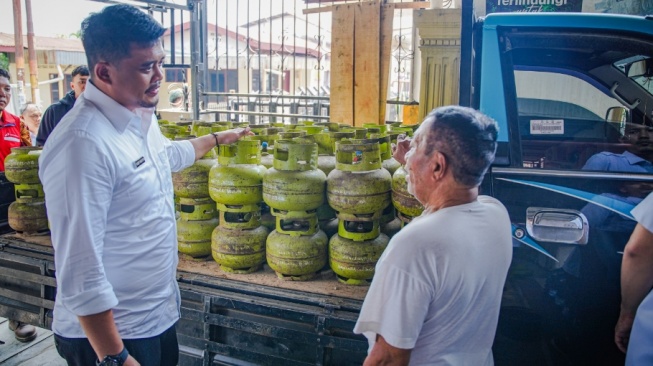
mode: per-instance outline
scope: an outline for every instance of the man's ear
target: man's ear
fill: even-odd
[[[446,159],[444,155],[438,151],[435,151],[431,160],[430,161],[432,172],[433,170],[433,175],[436,180],[439,180],[443,178],[445,174],[448,167]]]
[[[110,65],[106,62],[97,62],[94,68],[95,74],[97,76],[98,80],[102,81],[103,83],[110,84],[112,83],[111,78],[110,69]]]

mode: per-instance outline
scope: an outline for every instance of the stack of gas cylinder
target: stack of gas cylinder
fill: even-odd
[[[281,279],[296,280],[306,280],[311,278],[326,265],[328,236],[318,227],[317,209],[324,203],[326,174],[317,168],[318,148],[317,143],[301,139],[297,141],[285,140],[277,140],[274,146],[274,154],[273,167],[268,170],[263,179],[263,199],[270,209],[276,220],[276,229],[270,233],[267,239],[266,251],[267,263]]]
[[[356,139],[336,141],[336,169],[331,172],[327,179],[327,197],[329,205],[337,212],[338,221],[338,233],[331,238],[329,244],[329,264],[341,282],[354,285],[367,284],[373,275],[376,263],[388,243],[389,237],[380,231],[380,221],[383,210],[390,204],[391,174],[382,165],[379,143],[377,139]]]
[[[323,128],[322,132],[313,135],[315,140],[318,145],[318,168],[328,176],[331,171],[335,169],[335,142],[344,139],[355,138],[354,131],[339,131],[340,125],[336,123],[319,123],[315,125]],[[338,222],[335,211],[331,207],[326,200],[318,209],[318,217],[320,228],[326,233],[329,238],[338,232]]]
[[[5,158],[5,173],[7,180],[15,184],[15,192],[16,200],[10,204],[8,211],[8,222],[10,227],[14,230],[26,233],[36,233],[48,231],[48,223],[43,188],[38,175],[38,161],[41,151],[41,147],[18,147],[11,149],[11,153]]]
[[[177,221],[178,251],[183,254],[193,259],[202,260],[209,259],[211,252],[211,236],[213,231],[218,224],[218,212],[215,205],[210,196],[208,184],[210,170],[216,163],[215,152],[211,151],[191,166],[181,171],[172,174],[172,178],[176,204],[179,217]],[[191,136],[177,139],[187,139]]]
[[[217,207],[220,212],[219,216],[220,224],[213,232],[211,249],[214,260],[219,263],[223,271],[237,273],[250,273],[260,269],[265,260],[265,246],[268,230],[261,222],[262,187],[263,177],[267,170],[260,162],[261,158],[260,141],[252,139],[242,139],[235,143],[228,145],[220,145],[218,153],[218,164],[211,169],[209,177],[209,189],[211,198],[216,202]]]
[[[220,145],[216,163],[211,153],[174,177],[175,193],[179,201],[179,252],[196,258],[211,255],[224,271],[236,273],[250,273],[259,269],[266,262],[283,280],[309,280],[329,264],[340,282],[351,285],[366,285],[372,279],[376,264],[392,236],[422,212],[423,207],[407,190],[405,169],[392,157],[391,145],[400,133],[412,136],[415,126],[366,124],[360,128],[329,122],[314,123],[302,120],[296,125],[271,124],[249,125],[255,136],[242,139],[231,145]],[[242,126],[226,122],[205,122],[195,121],[191,133],[197,135]],[[164,128],[168,132],[179,132],[184,126],[170,123]],[[213,221],[208,226],[194,226],[196,221]],[[209,245],[206,232],[212,225]],[[216,204],[208,200],[207,193]],[[197,237],[203,238],[200,245]]]

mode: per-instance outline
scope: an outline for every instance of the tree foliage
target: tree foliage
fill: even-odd
[[[0,68],[7,70],[9,66],[9,59],[6,53],[0,53]]]

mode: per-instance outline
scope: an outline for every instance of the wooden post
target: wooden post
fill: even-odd
[[[22,29],[22,12],[20,0],[13,0],[15,43],[15,54],[16,72],[17,76],[16,81],[17,85],[19,106],[21,107],[25,104],[24,81],[24,53]]]
[[[40,95],[38,83],[38,70],[35,46],[34,43],[34,35],[35,37],[33,26],[32,15],[31,0],[25,0],[25,5],[27,20],[27,30],[28,52],[28,56],[30,73],[31,95],[31,102],[40,105]]]
[[[354,126],[361,126],[366,123],[379,123],[379,102],[380,36],[380,3],[376,1],[358,3],[354,5],[355,11],[354,58],[354,81],[353,85],[354,91]]]
[[[354,5],[339,5],[334,8],[332,20],[331,68],[330,117],[331,121],[346,124],[354,125],[354,91],[353,87],[354,73]]]

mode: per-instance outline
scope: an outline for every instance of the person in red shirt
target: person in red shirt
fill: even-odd
[[[11,148],[15,147],[26,146],[28,143],[21,140],[21,129],[26,129],[22,124],[20,118],[8,112],[5,108],[9,105],[11,98],[11,93],[10,76],[7,70],[0,68],[0,172],[4,172],[4,161],[7,155],[11,154]],[[22,342],[29,342],[36,338],[37,332],[34,326],[15,320],[9,320],[9,329],[14,332],[16,339]],[[29,134],[26,139],[29,141]],[[5,179],[3,174],[1,179]]]
[[[21,146],[21,123],[20,118],[8,112],[6,108],[9,104],[11,97],[10,74],[5,70],[0,68],[0,171],[4,172],[4,160],[11,152],[11,148]]]

